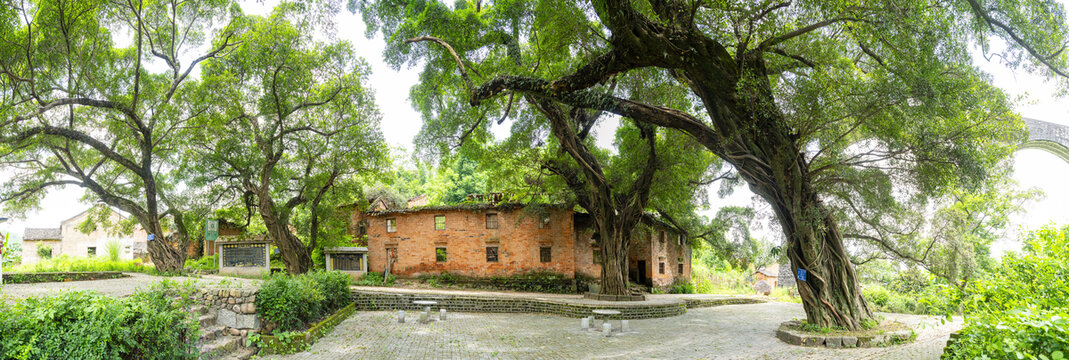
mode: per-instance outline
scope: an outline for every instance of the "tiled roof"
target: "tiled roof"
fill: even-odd
[[[61,240],[61,228],[25,228],[23,236],[23,240]]]

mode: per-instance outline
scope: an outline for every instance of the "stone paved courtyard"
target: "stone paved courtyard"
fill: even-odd
[[[649,359],[937,359],[950,332],[960,328],[960,320],[942,325],[939,318],[897,314],[881,314],[913,326],[918,332],[917,340],[911,344],[869,349],[824,349],[796,347],[782,343],[774,337],[774,331],[782,321],[805,317],[800,304],[767,303],[751,305],[735,305],[688,310],[687,314],[678,317],[630,321],[634,333],[606,338],[595,332],[585,332],[578,329],[579,320],[550,315],[450,313],[447,321],[419,324],[410,320],[419,316],[410,312],[406,324],[397,324],[394,312],[359,312],[343,322],[306,352],[285,356],[272,356],[267,359],[600,359],[604,358]]]

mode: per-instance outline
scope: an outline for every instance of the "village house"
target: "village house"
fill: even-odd
[[[474,277],[510,276],[533,272],[552,272],[570,277],[600,278],[599,236],[594,230],[589,215],[576,212],[570,208],[543,205],[529,206],[514,203],[496,204],[473,204],[396,209],[391,209],[382,202],[372,201],[367,212],[354,211],[352,231],[357,239],[366,239],[368,271],[386,272],[402,277],[415,277],[426,274],[448,273]],[[691,251],[685,238],[668,225],[649,215],[643,225],[636,229],[629,255],[630,281],[653,287],[666,287],[676,282],[689,280]]]
[[[84,257],[107,256],[107,246],[111,241],[119,244],[121,259],[130,259],[147,256],[147,233],[135,224],[133,231],[129,233],[116,233],[117,229],[107,229],[98,225],[95,230],[87,234],[78,230],[78,226],[90,216],[90,209],[61,222],[59,228],[26,228],[23,235],[22,248],[22,262],[26,264],[38,263],[41,259],[38,253],[38,247],[49,249],[52,257],[63,255],[74,257]],[[109,208],[108,221],[113,224],[126,220],[126,217]]]

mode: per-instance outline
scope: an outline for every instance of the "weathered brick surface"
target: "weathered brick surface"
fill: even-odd
[[[386,248],[395,248],[398,256],[391,273],[408,277],[446,272],[476,277],[505,276],[534,271],[547,271],[574,276],[574,240],[571,210],[549,209],[550,223],[544,228],[538,228],[538,215],[525,212],[521,209],[503,210],[491,209],[487,210],[425,210],[403,213],[366,216],[369,248],[368,266],[372,271],[383,272],[386,266]],[[486,229],[486,214],[498,214],[498,229]],[[544,245],[552,248],[551,262],[541,263],[540,249]],[[498,248],[498,262],[488,262],[486,252],[492,246]],[[445,215],[445,230],[435,230],[434,216]],[[439,246],[447,249],[446,262],[436,262],[436,250]],[[387,219],[396,219],[396,232],[387,232]]]
[[[406,211],[354,212],[353,223],[366,222],[369,270],[379,272],[385,271],[388,252],[396,252],[396,260],[391,271],[395,275],[409,277],[446,272],[475,277],[508,276],[535,271],[544,271],[558,273],[570,278],[578,275],[593,278],[600,277],[601,267],[593,255],[598,250],[593,239],[595,232],[589,216],[577,214],[570,209],[548,207],[550,220],[547,226],[539,228],[539,214],[525,210],[521,207],[466,209],[417,209]],[[662,224],[642,225],[635,230],[629,255],[629,268],[631,280],[661,287],[670,285],[677,281],[689,279],[690,269],[690,251],[685,242],[681,244],[677,234]],[[487,260],[487,247],[498,247],[498,262],[492,262]],[[546,246],[551,248],[551,262],[542,262],[539,249]],[[487,229],[487,214],[497,214],[497,229]],[[436,258],[436,248],[446,248],[446,261],[440,263]],[[445,216],[445,229],[437,230],[435,226],[435,216]],[[391,218],[395,221],[396,231],[388,232],[387,223]],[[678,267],[681,259],[685,270],[680,274]],[[660,272],[660,262],[665,264],[664,274]],[[658,240],[651,243],[651,230]],[[645,274],[645,281],[639,281],[639,273]],[[662,232],[666,238],[662,244],[659,240]],[[639,270],[640,261],[645,267]]]

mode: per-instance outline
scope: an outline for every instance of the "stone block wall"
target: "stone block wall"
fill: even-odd
[[[262,330],[263,324],[258,315],[255,303],[258,289],[224,289],[201,289],[197,294],[197,302],[208,307],[217,315],[216,322],[232,335],[244,336],[250,333],[257,333]]]
[[[546,299],[481,296],[383,293],[356,290],[351,294],[358,310],[375,311],[393,311],[397,310],[416,311],[422,310],[424,306],[416,305],[412,302],[419,300],[429,300],[439,302],[432,309],[444,308],[448,311],[482,313],[544,313],[576,318],[591,316],[594,309],[613,309],[621,312],[617,319],[637,319],[660,318],[681,315],[686,312],[686,303],[682,301],[668,302],[653,304],[596,304],[568,303]]]

